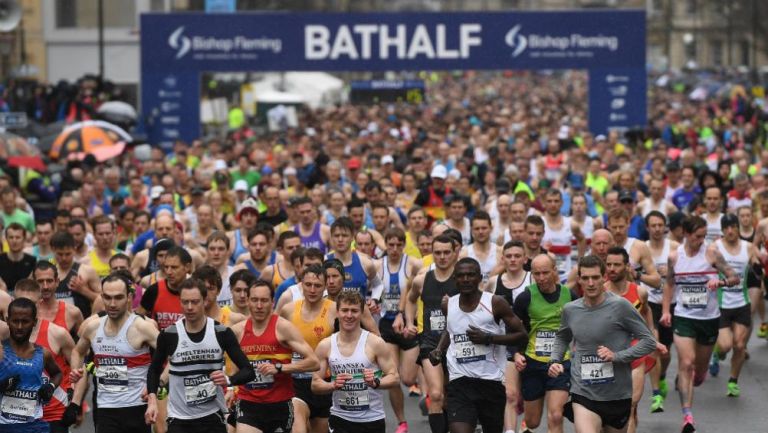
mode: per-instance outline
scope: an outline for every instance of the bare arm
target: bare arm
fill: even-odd
[[[665,278],[666,283],[663,291],[662,302],[662,306],[663,316],[669,316],[671,303],[675,293],[675,273],[674,269],[677,258],[677,250],[671,250],[669,254],[667,266],[666,279]],[[664,326],[669,326],[670,321]]]
[[[394,359],[393,352],[381,338],[369,338],[369,340],[372,344],[372,348],[375,354],[375,361],[379,366],[382,372],[382,376],[379,383],[378,388],[386,389],[400,386],[400,380],[397,368],[397,364]],[[368,383],[370,387],[372,383]]]
[[[707,255],[713,265],[718,271],[727,277],[723,280],[724,286],[733,286],[738,285],[741,280],[740,276],[729,266],[720,252],[713,242],[707,249]]]
[[[315,352],[316,356],[319,361],[319,369],[313,373],[311,385],[311,391],[316,394],[331,394],[336,388],[334,381],[330,382],[325,381],[323,376],[329,367],[328,363],[328,359],[330,351],[330,338],[326,338],[319,343]]]
[[[646,244],[641,242],[635,242],[633,249],[636,246],[640,248],[640,263],[643,269],[643,273],[639,276],[638,281],[642,282],[651,287],[660,287],[662,280],[655,266],[650,250]]]
[[[49,376],[49,381],[54,387],[58,387],[62,380],[62,373],[60,369],[56,363],[52,354],[48,349],[43,349],[44,357],[44,367]]]
[[[297,372],[311,372],[318,371],[320,367],[320,362],[317,356],[310,346],[304,339],[299,331],[292,323],[287,320],[280,318],[277,323],[277,336],[281,344],[289,347],[292,351],[301,355],[301,360],[294,360],[290,363],[284,364],[282,372],[287,374]]]

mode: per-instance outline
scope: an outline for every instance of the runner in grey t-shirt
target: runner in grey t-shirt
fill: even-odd
[[[571,399],[576,430],[582,432],[625,432],[631,411],[632,382],[630,362],[650,353],[656,348],[656,341],[641,316],[628,301],[603,289],[605,265],[597,256],[588,256],[580,259],[578,273],[580,285],[585,293],[583,298],[566,304],[563,310],[560,329],[557,333],[551,357],[550,376],[555,377],[565,372],[560,362],[571,342],[575,342],[571,360]],[[631,345],[634,339],[638,340],[636,345]]]

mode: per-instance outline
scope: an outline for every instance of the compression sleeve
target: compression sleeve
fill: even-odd
[[[522,321],[524,326],[526,330],[530,332],[530,317],[528,313],[528,308],[530,305],[531,299],[531,295],[530,290],[526,288],[515,300],[513,310],[516,316]]]
[[[160,380],[160,376],[163,371],[165,363],[170,354],[174,352],[178,343],[178,334],[174,333],[172,334],[162,331],[158,336],[156,347],[153,354],[151,363],[148,369],[147,378],[147,387],[148,393],[157,393]]]

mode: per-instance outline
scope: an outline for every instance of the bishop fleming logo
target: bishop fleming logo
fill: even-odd
[[[505,37],[505,42],[509,47],[513,48],[512,57],[517,57],[526,49],[528,44],[525,36],[520,33],[521,27],[520,23],[508,31]]]
[[[191,40],[187,37],[183,35],[184,30],[184,26],[180,26],[170,35],[168,40],[169,46],[175,50],[177,50],[176,59],[180,59],[190,51],[191,47]]]

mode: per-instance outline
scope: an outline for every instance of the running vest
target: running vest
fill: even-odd
[[[87,255],[90,262],[91,267],[95,270],[100,279],[104,278],[110,274],[110,267],[108,261],[106,263],[101,260],[98,256],[95,249],[92,249]],[[118,253],[115,249],[110,251],[110,257],[111,257]]]
[[[446,319],[441,307],[443,295],[453,296],[459,293],[455,283],[455,279],[451,277],[444,282],[440,282],[436,279],[434,270],[431,270],[426,273],[420,297],[421,305],[421,314],[417,314],[418,320],[418,327],[421,333],[439,336],[446,326]]]
[[[670,249],[670,240],[665,238],[661,253],[657,256],[653,256],[653,251],[650,247],[650,241],[646,241],[652,256],[652,259],[657,270],[667,266]],[[643,285],[646,289],[648,293],[648,302],[659,305],[662,305],[663,290],[666,284],[666,279],[662,274],[662,280],[659,288],[654,288],[644,284]]]
[[[557,284],[555,289],[559,291],[559,299],[554,303],[549,303],[540,292],[538,286],[534,283],[528,287],[531,297],[528,312],[530,319],[529,341],[525,352],[526,356],[537,361],[545,363],[549,362],[555,339],[555,332],[559,330],[562,310],[565,305],[573,300],[569,289],[565,286]],[[570,352],[565,352],[564,360],[570,359]]]
[[[741,279],[740,283],[734,286],[722,287],[718,289],[718,301],[720,308],[727,309],[739,308],[744,306],[750,304],[746,277],[749,269],[749,244],[743,240],[739,240],[739,254],[733,255],[727,251],[723,243],[723,239],[719,239],[714,243],[726,262]]]
[[[385,418],[384,405],[381,390],[371,389],[362,378],[363,370],[368,368],[378,372],[381,368],[369,359],[365,352],[366,342],[369,332],[361,329],[361,333],[353,353],[349,356],[344,356],[340,351],[338,345],[338,333],[334,333],[331,337],[331,348],[328,360],[332,376],[347,373],[358,376],[346,382],[341,389],[333,391],[330,413],[345,420],[358,423],[376,421]]]
[[[0,362],[0,367],[3,377],[18,375],[20,379],[14,390],[0,394],[0,424],[19,424],[32,422],[43,419],[43,408],[38,396],[38,391],[44,382],[43,376],[44,362],[43,347],[34,344],[34,351],[31,358],[19,358],[10,345],[10,340],[5,340],[3,344],[3,358]]]
[[[75,304],[73,296],[77,293],[72,292],[69,288],[69,283],[72,278],[78,274],[80,263],[74,262],[64,278],[60,280],[59,284],[56,290],[56,298],[64,301],[70,304]]]
[[[161,331],[169,327],[183,317],[183,311],[179,295],[171,293],[167,285],[167,280],[163,279],[157,283],[158,293],[152,312],[152,317],[158,324],[158,326]]]
[[[344,267],[345,275],[343,287],[343,291],[359,291],[365,300],[368,294],[368,277],[363,267],[360,259],[358,253],[352,251],[352,260],[350,265],[345,265]],[[334,258],[335,254],[329,254],[328,259]]]
[[[327,244],[322,240],[321,231],[321,222],[316,222],[310,235],[308,236],[302,236],[300,225],[298,224],[293,227],[294,232],[299,235],[302,247],[306,248],[316,248],[320,250],[325,255],[327,251]]]
[[[381,307],[384,320],[394,320],[399,310],[401,295],[406,290],[407,278],[406,273],[408,256],[403,254],[400,260],[398,271],[394,273],[390,273],[389,268],[389,257],[385,256],[382,261],[382,281],[384,285],[384,291],[381,301]]]
[[[237,228],[234,233],[235,246],[232,254],[230,258],[230,264],[234,265],[238,257],[243,254],[248,252],[247,247],[243,244],[242,239],[241,228]]]
[[[588,214],[580,228],[585,238],[585,242],[588,248],[591,244],[591,240],[595,230],[593,217],[592,219]],[[578,242],[576,238],[572,238],[571,243],[572,250],[571,255],[572,263],[578,263],[579,258],[578,246]]]
[[[69,403],[69,399],[66,390],[70,388],[70,368],[67,358],[62,354],[55,354],[52,349],[48,338],[48,334],[51,322],[41,319],[35,344],[49,350],[53,356],[54,360],[62,373],[62,377],[60,385],[55,389],[53,397],[48,404],[43,407],[43,420],[47,422],[52,422],[61,420]],[[50,379],[48,373],[44,368],[43,375],[43,379],[44,383],[48,383]]]
[[[471,222],[469,218],[463,217],[463,229],[458,229],[452,226],[446,220],[446,225],[460,232],[462,239],[462,245],[468,245],[472,242],[471,231]],[[493,237],[492,242],[493,244]]]
[[[141,398],[141,394],[146,384],[147,373],[151,360],[150,352],[148,347],[135,349],[130,343],[126,334],[138,316],[132,312],[115,336],[106,335],[105,328],[108,316],[101,317],[95,338],[92,342],[94,357],[96,383],[98,388],[97,397],[98,408],[115,408],[139,406],[146,404]]]
[[[216,385],[209,377],[210,373],[224,368],[224,353],[217,340],[214,320],[206,317],[205,333],[204,338],[198,343],[193,342],[187,335],[183,318],[175,322],[174,327],[169,327],[166,332],[176,332],[178,336],[178,344],[176,349],[169,359],[170,368],[168,410],[168,418],[191,419],[198,419],[225,409],[224,393],[222,388]]]
[[[710,220],[708,215],[705,212],[704,217],[707,224],[706,231],[705,244],[708,245],[714,241],[721,238],[723,234],[721,226],[721,220],[724,215],[720,212],[717,217],[714,221]]]
[[[294,302],[294,310],[290,321],[296,326],[304,339],[314,350],[321,341],[333,333],[333,327],[329,322],[328,318],[333,302],[327,299],[323,299],[320,311],[316,318],[310,322],[306,322],[301,316],[304,299]],[[312,379],[312,373],[293,373],[293,379]],[[297,361],[302,359],[298,353],[293,353],[292,358]]]
[[[471,244],[466,247],[467,252],[467,256],[476,260],[479,262],[483,278],[482,282],[483,286],[486,284],[490,277],[490,274],[498,263],[497,252],[497,246],[491,243],[488,254],[485,259],[481,261],[477,256],[474,248],[474,244]]]
[[[562,227],[558,230],[552,229],[548,224],[546,218],[542,218],[545,224],[545,231],[542,240],[542,244],[550,244],[548,251],[555,256],[556,265],[559,278],[561,282],[566,281],[570,273],[572,265],[572,261],[571,257],[572,249],[571,244],[573,237],[571,226],[571,222],[569,217],[562,217]]]
[[[60,326],[69,332],[70,330],[68,327],[66,319],[66,308],[67,304],[63,301],[57,301],[58,305],[57,312],[52,323],[56,324],[56,325]]]
[[[632,304],[632,305],[636,310],[641,311],[643,307],[643,303],[639,296],[638,289],[638,284],[631,282],[627,282],[627,291],[621,296]]]
[[[666,217],[667,200],[664,198],[661,199],[658,204],[654,205],[649,197],[644,200],[641,205],[641,215],[644,219],[651,211],[657,211],[661,213]]]
[[[282,345],[279,341],[276,334],[276,326],[279,319],[278,315],[272,315],[267,326],[262,334],[257,336],[253,331],[253,323],[251,317],[246,320],[243,334],[239,342],[242,349],[256,372],[256,376],[254,380],[238,387],[238,398],[247,401],[255,403],[274,403],[288,401],[294,396],[293,380],[290,374],[280,373],[276,375],[262,375],[255,369],[260,363],[287,364],[291,363],[292,353],[291,349]]]
[[[520,284],[516,287],[511,288],[504,285],[503,278],[504,273],[498,275],[494,294],[503,297],[508,302],[510,306],[513,306],[515,300],[519,294],[523,292],[525,288],[533,284],[530,272],[523,271],[525,275]]]
[[[280,268],[279,263],[275,263],[273,266],[272,284],[273,287],[279,287],[281,283],[285,281],[286,279],[280,272]]]
[[[258,270],[253,263],[252,259],[249,257],[248,259],[244,261],[245,264],[247,269],[255,278],[259,279],[262,272]]]
[[[492,308],[492,293],[482,292],[478,304],[472,312],[464,312],[460,307],[460,295],[451,296],[448,301],[447,329],[450,339],[450,343],[446,356],[450,381],[462,377],[475,378],[496,381],[503,381],[506,364],[506,346],[477,344],[470,341],[466,334],[470,326],[477,328],[485,332],[497,335],[505,333],[505,327],[502,323],[495,320]]]
[[[676,304],[674,312],[675,316],[698,320],[717,319],[720,315],[716,291],[709,290],[706,286],[708,280],[717,278],[717,270],[706,260],[706,246],[702,245],[694,257],[688,257],[685,251],[684,245],[680,245],[677,250],[677,261],[674,267],[676,292]]]
[[[233,272],[234,266],[228,265],[227,268],[226,275],[221,275],[222,285],[221,291],[217,297],[217,302],[220,307],[231,305],[233,301],[229,279]]]

